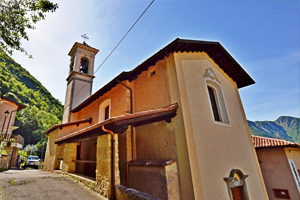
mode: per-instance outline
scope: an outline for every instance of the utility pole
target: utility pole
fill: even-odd
[[[31,137],[29,137],[29,141],[28,145],[30,145],[30,141]],[[30,155],[32,155],[32,147],[31,145],[31,150]]]
[[[43,143],[42,149],[42,153],[41,158],[42,160],[44,156],[43,157],[44,153],[44,149],[45,143]]]

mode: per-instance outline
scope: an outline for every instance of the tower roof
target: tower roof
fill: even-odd
[[[99,51],[99,50],[92,47],[91,47],[84,42],[84,44],[82,44],[77,42],[76,41],[68,54],[69,56],[73,56],[72,55],[76,49],[76,48],[80,47],[78,48],[84,49],[88,51],[93,52],[95,56]]]

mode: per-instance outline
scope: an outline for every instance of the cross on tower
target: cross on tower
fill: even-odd
[[[85,42],[85,41],[89,39],[86,34],[80,36],[84,39],[84,44]]]

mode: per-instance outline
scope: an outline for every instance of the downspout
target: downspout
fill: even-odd
[[[132,90],[131,88],[118,80],[116,81],[125,87],[130,91],[130,113],[133,114],[133,105]],[[133,127],[131,124],[131,140],[132,156],[132,160],[135,160],[134,151],[134,146],[133,131]],[[128,188],[129,184],[129,176],[128,163],[127,161],[126,176],[126,185]]]
[[[110,130],[105,129],[104,125],[103,124],[102,129],[103,131],[108,133],[111,134],[111,145],[112,143],[111,148],[111,199],[114,200],[115,198],[115,141],[114,132]]]
[[[15,112],[18,110],[15,110],[11,112],[9,120],[7,127],[6,134],[5,133],[5,137],[8,141],[8,136],[7,138],[8,134],[7,136],[8,132],[9,126],[10,125],[11,117],[14,111]]]

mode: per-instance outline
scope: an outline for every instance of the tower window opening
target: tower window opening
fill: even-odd
[[[109,118],[109,105],[105,107],[105,115],[104,120],[110,119]]]
[[[84,57],[84,58],[81,59],[81,62],[80,69],[79,69],[81,73],[83,73],[87,74],[88,72],[88,59]]]
[[[214,89],[208,86],[208,90],[211,104],[212,109],[215,121],[221,121],[220,118],[220,117],[217,104],[216,100],[215,93]]]

